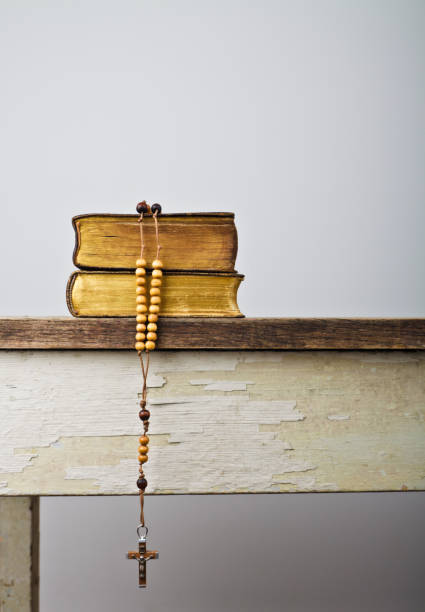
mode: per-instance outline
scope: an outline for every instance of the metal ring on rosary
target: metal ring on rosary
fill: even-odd
[[[145,526],[140,524],[137,528],[137,532],[139,540],[146,540],[148,532],[148,528]],[[144,529],[145,531],[144,535],[141,535],[140,532],[141,529]]]

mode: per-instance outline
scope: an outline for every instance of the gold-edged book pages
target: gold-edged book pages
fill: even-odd
[[[244,316],[239,310],[237,302],[237,290],[244,277],[240,274],[230,273],[165,272],[161,289],[161,317],[240,317]],[[96,272],[74,272],[69,279],[67,287],[67,305],[72,315],[78,317],[136,317],[136,287],[135,274],[128,272],[112,272],[98,271]],[[150,281],[148,274],[148,286]]]
[[[184,213],[180,214],[161,214],[159,220],[161,255],[165,270],[184,270],[233,272],[237,253],[237,234],[233,213]],[[76,236],[76,240],[73,259],[75,265],[81,269],[94,270],[98,269],[109,270],[133,270],[140,251],[140,233],[137,215],[101,214],[86,214],[74,217],[72,221]],[[149,263],[155,258],[156,248],[155,228],[152,215],[145,215],[143,225],[146,243],[145,258]]]

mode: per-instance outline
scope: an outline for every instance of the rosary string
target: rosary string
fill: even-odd
[[[161,246],[159,242],[159,236],[158,217],[158,213],[156,210],[153,216],[155,224],[156,238],[157,247],[156,258],[157,259],[159,258],[159,254],[162,247]]]
[[[140,342],[136,342],[136,348],[139,356],[142,372],[143,385],[142,388],[142,399],[140,403],[142,409],[139,414],[144,423],[144,433],[140,440],[142,445],[138,450],[146,454],[139,455],[139,460],[143,464],[147,459],[148,443],[149,413],[146,409],[147,397],[147,382],[150,359],[150,351],[155,347],[155,343],[150,338],[156,339],[156,334],[151,331],[147,336],[149,342],[147,343],[141,341],[146,336],[140,331],[138,325],[138,334],[135,339],[139,341],[138,335],[141,334]],[[161,283],[160,278],[162,275],[162,262],[158,259],[161,247],[159,240],[159,232],[158,215],[162,209],[158,204],[154,204],[152,212],[155,226],[156,242],[156,257],[152,264],[153,269],[152,278],[156,277],[152,283],[156,288],[151,288],[150,292],[151,296],[150,301],[149,311],[155,313],[159,311],[158,303],[160,302],[159,295],[160,291],[158,287]],[[144,288],[137,293],[143,296],[146,292],[146,287],[145,270],[146,262],[143,257],[145,246],[143,226],[143,213],[150,211],[145,201],[138,205],[139,218],[140,238],[141,245],[140,256],[137,265],[141,266],[136,269],[136,277],[139,281],[138,285]],[[144,512],[144,491],[147,485],[144,475],[143,469],[141,466],[138,484],[140,491],[140,525],[145,527]],[[154,314],[148,316],[144,314],[140,316],[141,321],[146,321],[146,317],[151,321],[157,321],[158,315]],[[146,298],[141,298],[139,303],[144,305],[140,309],[140,314],[147,311]],[[156,330],[156,324],[150,323],[147,328]],[[146,350],[146,362],[144,362],[143,355],[143,350]],[[146,328],[146,325],[140,325],[141,329]],[[139,315],[139,309],[137,311]]]

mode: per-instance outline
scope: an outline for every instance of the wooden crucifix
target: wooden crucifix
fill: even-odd
[[[138,551],[130,551],[126,554],[128,559],[134,559],[138,561],[139,569],[139,588],[146,588],[146,565],[147,561],[151,559],[155,559],[159,558],[159,551],[148,551],[147,548],[146,535],[147,537],[147,528],[145,527],[146,531],[144,535],[140,535],[139,528],[138,531],[139,538],[138,545]]]

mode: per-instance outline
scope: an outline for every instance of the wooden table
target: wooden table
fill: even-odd
[[[404,491],[425,489],[425,319],[190,319],[161,319],[159,350],[152,354],[149,378],[151,414],[149,477],[149,494],[322,492],[327,491]],[[138,395],[141,389],[140,367],[133,349],[134,323],[133,319],[0,318],[1,399],[0,468],[0,586],[0,608],[6,612],[38,610],[38,499],[44,495],[120,495],[136,493],[138,417]]]

